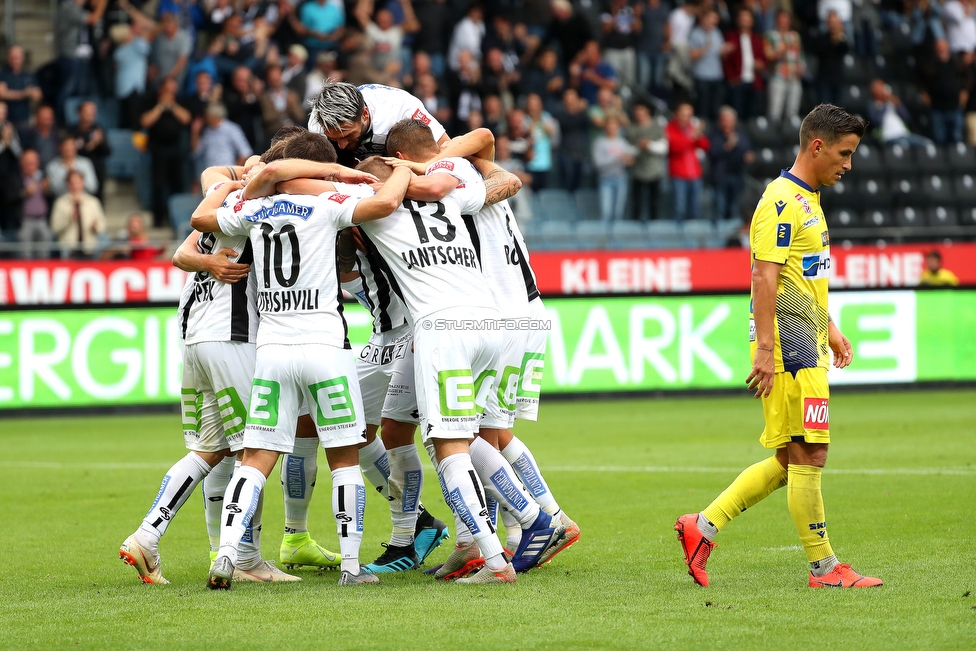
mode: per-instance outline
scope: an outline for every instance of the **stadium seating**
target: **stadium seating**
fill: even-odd
[[[974,155],[974,150],[963,143],[957,143],[946,148],[946,158],[950,167],[955,173],[960,174],[968,173],[972,174],[976,174],[976,155]]]
[[[599,196],[597,190],[588,188],[578,188],[573,194],[578,218],[585,220],[601,219],[601,214]]]
[[[95,102],[97,107],[97,124],[105,129],[113,129],[117,127],[118,123],[118,104],[117,100],[110,98],[84,97],[73,97],[67,99],[65,103],[65,121],[68,126],[75,126],[78,122],[78,109],[83,102],[90,101]]]
[[[928,209],[927,220],[929,225],[935,227],[955,226],[958,221],[957,212],[954,208],[940,205]]]
[[[111,153],[106,162],[106,172],[110,178],[121,179],[134,179],[140,156],[133,143],[133,131],[125,129],[113,129],[107,129],[106,137]]]
[[[826,214],[829,226],[833,227],[850,228],[860,225],[860,217],[856,211],[848,208],[842,208],[834,210],[828,211],[824,214]]]
[[[610,248],[619,249],[631,249],[643,246],[646,238],[646,230],[644,226],[641,222],[633,221],[617,221],[611,225],[610,234]]]
[[[944,174],[952,170],[945,148],[930,144],[916,152],[916,159],[919,171],[924,174]]]
[[[596,220],[588,220],[586,221],[580,221],[577,225],[577,248],[586,250],[607,248],[608,240],[608,235],[606,226],[602,221]]]
[[[171,195],[168,202],[168,208],[170,223],[175,232],[178,239],[184,239],[191,229],[190,222],[190,217],[199,204],[201,197],[197,195],[183,193]]]

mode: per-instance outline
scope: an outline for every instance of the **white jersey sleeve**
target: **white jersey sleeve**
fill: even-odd
[[[462,214],[474,214],[480,211],[484,206],[486,198],[486,187],[483,179],[471,163],[463,158],[449,157],[431,164],[426,171],[426,175],[449,174],[458,179],[459,183],[449,196],[452,196],[459,206]]]
[[[404,90],[378,84],[367,84],[359,87],[370,115],[371,126],[373,134],[373,142],[377,144],[385,144],[387,137],[392,126],[402,119],[414,119],[425,123],[431,130],[436,143],[445,133],[444,127],[429,113],[421,100]]]

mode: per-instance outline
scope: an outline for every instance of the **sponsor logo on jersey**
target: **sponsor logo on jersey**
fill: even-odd
[[[327,199],[329,200],[341,204],[351,196],[349,195],[338,193],[334,193]]]
[[[802,275],[808,279],[818,279],[829,278],[829,273],[831,264],[831,260],[829,250],[816,254],[804,255],[802,258]]]
[[[435,163],[429,167],[428,172],[429,173],[439,169],[444,169],[450,171],[454,171],[454,162],[447,160],[442,160]]]
[[[242,210],[244,203],[244,199],[240,198],[235,204],[233,208],[234,212],[239,212]]]
[[[431,117],[424,112],[420,109],[416,109],[414,113],[412,114],[411,119],[419,121],[426,125],[429,125],[431,121]]]
[[[820,217],[815,215],[811,218],[807,220],[802,224],[802,228],[807,228],[816,224],[819,223]]]
[[[311,215],[312,211],[312,207],[288,201],[276,201],[270,206],[263,207],[256,212],[246,217],[246,220],[250,222],[256,222],[272,218],[278,216],[296,216],[306,221]]]
[[[799,193],[795,195],[795,199],[801,203],[802,208],[805,213],[809,214],[813,213],[811,207],[807,198]]]
[[[777,216],[780,216],[787,205],[785,201],[781,200],[780,200],[775,203],[775,207],[777,212]]]
[[[779,223],[777,226],[777,234],[776,247],[789,247],[791,240],[792,224],[788,223]]]
[[[405,357],[410,348],[411,341],[404,342],[395,342],[391,344],[383,346],[378,346],[367,344],[360,353],[359,358],[362,362],[373,365],[386,365],[394,361]]]
[[[804,398],[804,428],[816,430],[829,430],[829,416],[828,399],[824,398]]]

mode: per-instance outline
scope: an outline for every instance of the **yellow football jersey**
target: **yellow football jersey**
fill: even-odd
[[[777,372],[794,372],[801,368],[830,367],[828,340],[828,288],[830,265],[829,235],[818,192],[786,170],[780,176],[768,185],[755,211],[750,230],[750,243],[753,260],[772,262],[783,265],[777,280],[774,354]],[[753,356],[756,348],[755,325],[750,300],[750,338]]]

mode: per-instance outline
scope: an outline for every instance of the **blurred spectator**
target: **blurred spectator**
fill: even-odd
[[[589,107],[588,113],[593,129],[593,138],[604,131],[606,120],[610,118],[616,119],[622,126],[626,126],[630,123],[623,105],[623,98],[607,88],[602,88],[598,91],[596,103]]]
[[[507,127],[506,131],[509,138],[511,152],[513,157],[519,159],[525,164],[531,159],[533,152],[532,134],[528,130],[527,116],[523,110],[516,108],[508,112],[506,121]]]
[[[633,121],[626,131],[628,141],[636,148],[637,154],[632,170],[631,194],[632,219],[642,221],[658,219],[658,208],[660,196],[660,183],[666,172],[666,162],[668,150],[668,142],[661,124],[654,120],[650,105],[638,102],[632,109]]]
[[[920,279],[919,284],[923,286],[948,287],[955,287],[959,285],[959,280],[955,274],[942,266],[942,256],[938,251],[934,250],[925,255],[926,268],[923,272]]]
[[[531,200],[532,193],[531,186],[533,179],[532,175],[526,171],[522,161],[512,156],[509,139],[507,135],[502,134],[497,136],[495,140],[495,163],[507,171],[518,177],[523,184],[523,189],[509,200],[515,215],[520,221],[532,217]]]
[[[217,76],[222,79],[229,77],[238,66],[248,63],[248,52],[240,40],[244,34],[242,17],[233,13],[222,22],[220,32],[211,41],[207,50],[207,58],[213,61]]]
[[[103,201],[103,185],[106,175],[106,162],[111,150],[102,127],[97,124],[97,105],[92,101],[85,101],[78,106],[78,123],[73,127],[69,129],[69,136],[75,140],[78,155],[90,160],[94,169],[97,179],[97,191],[91,193]]]
[[[495,134],[503,134],[507,133],[507,127],[504,109],[500,98],[496,95],[487,95],[484,100],[482,110],[484,126]]]
[[[23,68],[25,57],[23,48],[18,45],[11,45],[7,53],[7,66],[0,71],[0,100],[6,102],[8,109],[8,119],[19,129],[29,124],[31,101],[38,102],[42,100],[42,93],[34,75]]]
[[[724,74],[722,66],[722,56],[731,50],[732,46],[725,42],[718,28],[719,14],[713,10],[706,10],[702,15],[698,26],[693,29],[688,40],[689,55],[692,61],[692,73],[695,83],[697,113],[707,120],[713,120],[717,117],[718,109],[724,101]]]
[[[668,17],[670,44],[673,47],[687,45],[691,33],[698,19],[699,11],[699,3],[695,2],[686,2],[681,6],[677,7],[671,11]]]
[[[8,105],[4,102],[0,101],[0,152],[9,152],[16,159],[20,157],[23,151],[19,135],[13,122],[9,118]]]
[[[781,10],[777,13],[776,28],[765,35],[765,51],[770,70],[768,89],[768,104],[767,117],[774,122],[798,117],[802,92],[801,80],[805,72],[805,61],[803,56],[799,34],[791,28],[790,13]]]
[[[240,66],[233,71],[230,87],[223,92],[223,99],[226,109],[228,118],[242,129],[253,150],[263,149],[264,139],[262,127],[262,112],[260,100],[263,84],[260,80],[254,77],[250,69],[244,66]]]
[[[345,21],[345,8],[342,0],[312,0],[301,5],[299,12],[300,21],[305,30],[305,45],[311,58],[316,56],[319,52],[334,49],[342,34]]]
[[[315,66],[308,74],[305,79],[304,101],[303,106],[307,107],[309,101],[317,95],[327,80],[331,78],[341,78],[336,74],[337,66],[337,55],[333,52],[321,52],[316,57],[315,62]]]
[[[730,103],[744,121],[763,112],[758,105],[758,97],[763,88],[763,78],[766,68],[765,54],[762,37],[754,31],[754,18],[752,12],[742,7],[736,14],[736,29],[727,33],[725,37],[727,48],[723,58],[724,73],[729,85]]]
[[[817,4],[817,15],[822,30],[828,29],[828,19],[830,14],[836,14],[841,22],[846,34],[848,40],[853,41],[854,37],[853,16],[853,5],[852,0],[819,0]]]
[[[100,21],[107,5],[107,0],[93,0],[92,11],[85,10],[86,0],[61,0],[55,19],[55,52],[58,58],[58,66],[60,86],[56,101],[56,111],[60,122],[64,119],[64,106],[67,99],[71,97],[84,96],[88,91],[89,61],[94,53],[89,38],[89,28]]]
[[[481,110],[481,97],[484,93],[482,85],[482,73],[480,65],[469,50],[461,50],[458,57],[460,67],[453,79],[454,87],[452,94],[454,98],[453,104],[456,108],[456,116],[458,120],[465,121],[471,110]],[[495,94],[489,95],[498,99],[503,111],[505,107],[502,98]]]
[[[666,128],[669,146],[669,173],[672,184],[673,219],[679,223],[684,219],[700,219],[700,197],[702,189],[702,169],[697,150],[709,151],[710,142],[702,133],[702,122],[694,116],[691,104],[683,103],[676,108],[672,119]]]
[[[93,164],[89,159],[78,156],[78,148],[75,139],[69,137],[60,142],[60,156],[49,163],[46,168],[46,175],[49,182],[50,191],[56,199],[68,191],[67,178],[70,172],[77,172],[82,176],[84,191],[94,196],[98,191],[99,187],[98,179]]]
[[[12,124],[6,121],[6,105],[0,102],[0,242],[15,242],[18,236],[18,232],[21,227],[21,214],[20,209],[22,184],[19,169],[19,159],[22,153],[16,138],[16,132]]]
[[[976,49],[976,7],[971,0],[948,0],[943,7],[943,19],[946,25],[946,34],[951,52],[955,55],[971,55]],[[964,63],[971,63],[967,59]]]
[[[555,116],[559,124],[561,137],[559,152],[560,177],[564,188],[572,190],[580,187],[586,163],[589,159],[590,143],[590,120],[586,103],[572,87],[563,91],[563,100],[561,108],[556,112]]]
[[[34,126],[26,129],[20,135],[20,140],[24,149],[31,149],[37,151],[40,158],[40,166],[45,169],[49,163],[57,157],[60,145],[60,136],[54,127],[55,119],[54,109],[46,105],[39,105],[35,112]]]
[[[23,258],[48,258],[50,253],[49,245],[53,238],[53,234],[48,223],[48,184],[41,169],[37,152],[26,149],[20,160],[21,194],[20,212],[21,226],[18,236],[21,246],[21,253]]]
[[[541,97],[546,110],[552,111],[560,104],[562,92],[566,86],[566,75],[558,66],[558,57],[555,50],[548,48],[541,52],[536,60],[523,77],[521,87],[527,93],[536,93]]]
[[[195,75],[194,91],[179,99],[179,103],[189,111],[192,117],[191,133],[198,133],[202,125],[207,106],[221,101],[222,93],[222,86],[214,85],[212,75],[207,70],[199,70]]]
[[[395,64],[384,70],[377,69],[373,66],[372,47],[371,43],[359,30],[349,29],[344,32],[340,51],[345,55],[344,80],[354,85],[371,84],[398,85],[399,67]]]
[[[291,90],[295,91],[304,103],[307,89],[306,82],[307,78],[306,65],[308,57],[308,52],[301,44],[294,44],[289,47],[286,55],[285,62],[282,67],[282,80]]]
[[[571,77],[581,97],[591,104],[596,103],[598,91],[603,87],[615,92],[618,86],[615,70],[602,57],[599,42],[592,40],[587,43],[569,68]]]
[[[589,22],[580,12],[576,11],[569,0],[551,0],[552,21],[547,42],[557,42],[561,51],[563,64],[567,66],[576,59],[587,43],[595,37]]]
[[[415,51],[426,53],[430,59],[431,71],[437,78],[442,78],[446,69],[446,61],[445,57],[448,47],[447,35],[450,33],[452,8],[446,0],[414,0],[413,6],[420,28],[414,38],[414,47]]]
[[[181,29],[175,15],[168,13],[161,16],[158,25],[158,33],[152,41],[150,57],[151,68],[150,75],[156,88],[166,79],[176,80],[178,88],[182,86],[186,73],[186,67],[193,49],[193,43],[189,33]]]
[[[636,52],[638,68],[638,83],[640,87],[650,90],[662,89],[665,84],[665,71],[667,66],[668,54],[666,50],[667,42],[666,35],[669,11],[667,6],[659,0],[647,0],[646,4],[639,1],[635,7],[640,23],[640,29],[636,36]]]
[[[969,90],[969,82],[965,79],[959,63],[952,57],[947,40],[937,40],[935,44],[935,58],[920,67],[921,77],[922,99],[929,111],[933,140],[940,145],[961,142],[963,138],[963,108],[968,103]]]
[[[417,85],[413,88],[412,92],[416,97],[422,101],[427,110],[436,120],[442,124],[448,124],[452,117],[452,110],[449,102],[446,97],[439,94],[437,81],[433,75],[429,73],[423,73],[417,79]]]
[[[119,102],[119,128],[138,129],[145,93],[151,47],[147,40],[142,36],[142,25],[135,21],[132,25],[114,25],[111,32],[116,46],[112,56],[115,63],[115,95]]]
[[[628,86],[634,86],[637,80],[637,64],[635,46],[635,37],[641,29],[641,20],[639,16],[629,4],[627,0],[611,0],[607,11],[601,15],[602,37],[605,58],[617,73],[622,84]]]
[[[177,87],[175,80],[168,78],[161,84],[153,107],[141,116],[141,125],[148,133],[148,146],[151,158],[152,170],[152,209],[155,227],[163,227],[169,225],[167,198],[172,194],[184,192],[184,167],[185,157],[181,143],[185,137],[192,117],[189,111],[176,101]]]
[[[515,105],[515,100],[520,94],[519,82],[520,78],[520,73],[517,67],[512,64],[497,47],[486,50],[482,74],[482,85],[483,93],[498,95],[501,99],[504,106],[511,107]]]
[[[922,136],[911,133],[907,125],[912,120],[909,112],[898,97],[893,94],[891,88],[883,81],[875,78],[870,85],[872,100],[868,107],[867,114],[869,124],[873,126],[875,137],[885,145],[899,144],[905,146],[916,146],[923,147],[932,144],[930,140]]]
[[[710,137],[710,146],[708,150],[709,166],[709,174],[714,196],[714,211],[712,215],[712,221],[737,219],[741,217],[739,203],[745,184],[745,171],[756,160],[748,136],[737,126],[737,116],[733,107],[725,106],[720,109],[716,127]]]
[[[813,50],[818,58],[817,77],[818,102],[841,105],[845,71],[844,59],[849,50],[847,35],[843,24],[837,13],[832,12],[827,15],[827,32],[815,39],[813,43]]]
[[[469,7],[465,16],[457,24],[454,28],[448,51],[448,63],[452,70],[461,71],[461,64],[460,55],[462,51],[467,51],[476,59],[481,59],[481,44],[486,32],[483,11],[478,3],[472,3]]]
[[[136,212],[129,215],[126,222],[125,241],[106,250],[100,255],[102,259],[152,260],[158,258],[165,250],[164,246],[152,242],[149,237],[144,217],[141,213]]]
[[[198,0],[160,0],[156,9],[157,16],[168,14],[174,15],[181,30],[185,31],[190,37],[192,42],[196,42],[198,29],[204,25],[204,13],[198,5]],[[253,0],[247,0],[247,5],[254,5]]]
[[[85,192],[85,180],[80,172],[72,170],[67,175],[67,192],[58,198],[53,204],[51,218],[51,228],[61,246],[63,258],[92,258],[99,244],[99,238],[106,230],[106,219],[101,202],[95,197]]]
[[[206,124],[197,142],[192,143],[194,156],[199,160],[198,168],[203,169],[216,166],[229,166],[242,165],[253,152],[241,128],[235,123],[228,120],[225,108],[219,104],[208,105],[205,116]]]
[[[532,174],[532,188],[537,191],[548,187],[549,175],[553,167],[553,146],[558,137],[558,122],[544,109],[542,99],[538,94],[532,93],[526,97],[526,121],[531,138],[532,146],[532,155],[525,169]]]
[[[299,96],[285,85],[282,79],[282,68],[277,65],[269,65],[265,71],[265,88],[260,100],[264,131],[269,136],[275,133],[283,126],[292,125],[304,126],[307,122],[306,115],[301,103]]]
[[[399,70],[403,57],[403,46],[405,37],[418,31],[420,26],[417,20],[410,0],[396,0],[404,17],[403,22],[397,25],[392,10],[383,6],[374,10],[374,0],[358,0],[355,10],[355,16],[366,36],[372,43],[372,63],[375,68],[383,70],[394,64]]]
[[[599,177],[599,194],[602,221],[607,224],[623,219],[627,200],[628,188],[627,168],[634,164],[637,149],[620,136],[621,125],[614,117],[606,119],[603,134],[593,142],[593,161]]]

